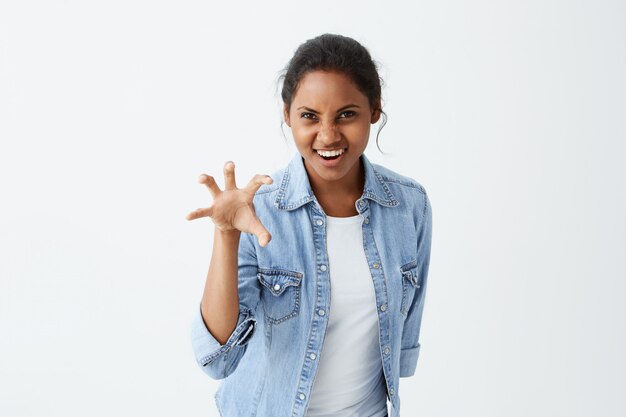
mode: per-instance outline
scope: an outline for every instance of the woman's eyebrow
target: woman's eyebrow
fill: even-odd
[[[337,114],[338,113],[348,108],[354,107],[359,108],[361,107],[355,104],[350,104],[345,106],[344,106],[337,110]],[[304,109],[310,112],[319,114],[319,112],[313,109],[309,108],[305,106],[301,106],[297,108],[297,110]]]

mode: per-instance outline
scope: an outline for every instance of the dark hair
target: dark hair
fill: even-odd
[[[306,73],[317,70],[334,71],[346,74],[354,81],[358,88],[368,99],[370,107],[380,111],[383,121],[377,132],[376,139],[377,146],[381,152],[378,142],[380,131],[387,121],[387,114],[382,110],[381,89],[383,82],[378,73],[377,64],[372,59],[367,49],[354,39],[337,34],[326,33],[308,40],[299,46],[290,61],[284,68],[279,80],[283,80],[281,95],[283,102],[289,108],[299,83],[302,78]]]

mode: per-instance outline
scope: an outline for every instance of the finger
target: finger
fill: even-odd
[[[260,246],[264,247],[268,244],[272,237],[268,230],[266,229],[257,216],[254,216],[251,227],[251,233],[257,236]]]
[[[198,182],[206,185],[206,186],[209,190],[211,194],[213,199],[217,198],[222,192],[212,176],[207,175],[202,173],[199,177]]]
[[[227,161],[224,167],[225,186],[225,190],[232,190],[236,189],[235,174],[235,166],[233,161]]]
[[[211,207],[203,208],[199,208],[192,212],[187,215],[186,218],[188,220],[192,220],[203,217],[211,217],[213,214],[213,206],[209,206]]]
[[[258,189],[264,184],[270,184],[274,181],[270,176],[266,175],[256,174],[250,181],[245,188],[247,192],[251,194],[255,194]]]

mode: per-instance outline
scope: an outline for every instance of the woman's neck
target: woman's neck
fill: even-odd
[[[335,217],[348,217],[358,214],[355,207],[356,200],[362,196],[364,188],[364,167],[360,158],[353,168],[345,177],[338,181],[327,181],[314,175],[311,175],[307,172],[313,193],[326,214]]]

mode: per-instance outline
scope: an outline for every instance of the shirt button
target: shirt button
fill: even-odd
[[[384,350],[384,354],[387,355],[391,352],[390,351],[389,347],[385,347]]]
[[[273,288],[274,288],[275,292],[276,291],[280,290],[281,286],[279,284],[275,284]]]
[[[309,356],[311,360],[312,358],[312,360],[316,359],[316,355],[315,353],[311,353]]]
[[[326,271],[327,269],[326,265],[321,265],[320,268],[321,271]]]
[[[389,392],[391,396],[393,396],[395,391],[394,392],[394,388],[393,387],[389,389]]]
[[[325,311],[323,309],[319,309],[318,312],[318,313],[320,316],[324,316],[325,315]]]
[[[377,269],[379,268],[379,264],[375,262],[373,265],[374,268]]]
[[[315,221],[317,222],[316,223],[318,226],[323,224],[323,221],[319,219]]]
[[[387,308],[386,304],[382,304],[384,305],[381,305],[380,310],[384,312],[384,310],[385,312]]]
[[[369,218],[367,217],[365,217],[364,222],[366,224],[370,223],[369,222]]]
[[[305,399],[305,395],[302,393],[300,393],[299,396],[300,399],[303,400]]]

